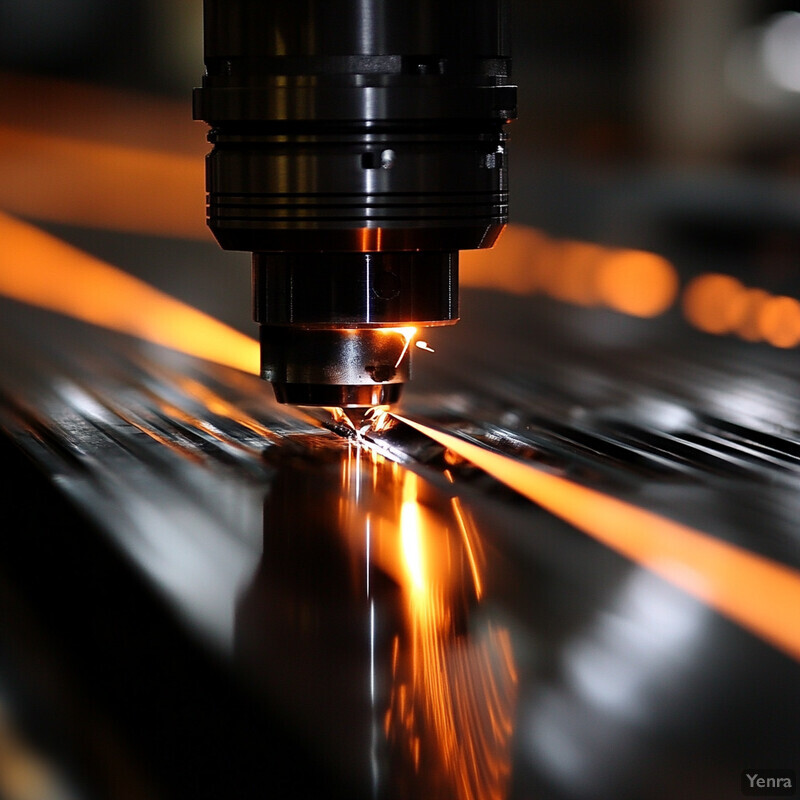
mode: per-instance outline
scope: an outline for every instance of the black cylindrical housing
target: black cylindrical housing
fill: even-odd
[[[458,261],[455,253],[432,251],[412,252],[342,253],[254,253],[253,258],[254,319],[262,325],[301,325],[309,327],[402,326],[412,321],[417,325],[447,324],[458,319]]]
[[[507,221],[506,123],[516,115],[516,89],[509,81],[510,63],[503,0],[205,0],[205,77],[194,98],[195,118],[209,122],[212,150],[207,158],[208,224],[222,248],[254,252],[254,304],[263,342],[276,324],[320,328],[447,324],[458,319],[457,251],[492,246]]]
[[[504,124],[516,114],[516,87],[509,85],[509,59],[502,5],[498,0],[371,0],[290,0],[205,0],[205,78],[195,94],[195,116],[213,126],[209,137],[214,146],[207,163],[208,221],[223,248],[253,251],[321,250],[372,251],[433,249],[454,251],[492,245],[508,216]]]

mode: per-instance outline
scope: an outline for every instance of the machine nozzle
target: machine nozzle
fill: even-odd
[[[411,345],[419,327],[454,323],[458,318],[457,283],[457,253],[429,252],[297,253],[254,253],[255,320],[260,324],[262,377],[272,384],[278,402],[302,405],[348,407],[366,407],[395,404],[410,376]]]
[[[278,402],[300,405],[327,406],[346,408],[395,404],[399,399],[403,385],[408,380],[410,371],[410,343],[416,328],[363,328],[317,329],[291,327],[261,326],[261,349],[262,377],[272,383]]]

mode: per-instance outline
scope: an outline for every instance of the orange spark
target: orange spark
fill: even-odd
[[[508,457],[395,414],[394,416],[467,459],[500,481],[601,542],[673,583],[794,658],[800,661],[800,618],[795,611],[800,605],[800,572],[694,529]]]
[[[417,327],[407,326],[406,327],[384,328],[379,328],[380,331],[388,335],[397,334],[403,337],[404,345],[395,365],[395,369],[399,366],[406,354],[410,345],[410,344],[417,332]]]
[[[32,226],[0,213],[0,238],[4,242],[0,252],[0,293],[15,300],[74,317],[89,323],[134,336],[201,358],[255,374],[259,373],[259,346],[257,341],[110,265],[83,252]]]
[[[365,414],[364,418],[369,424],[365,429],[374,432],[381,432],[390,428],[395,423],[390,412],[390,406],[386,405],[378,405],[370,408]]]
[[[341,407],[323,407],[332,417],[334,422],[348,427],[356,431],[355,427],[351,419],[347,415]]]

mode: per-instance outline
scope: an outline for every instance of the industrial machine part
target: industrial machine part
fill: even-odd
[[[271,382],[279,403],[360,407],[396,402],[410,373],[410,340],[416,327],[452,324],[458,319],[458,250],[491,247],[507,221],[506,123],[516,116],[516,88],[509,83],[510,64],[503,0],[331,0],[303,3],[286,0],[204,0],[205,76],[194,97],[194,117],[210,124],[207,164],[208,224],[223,249],[252,252],[254,316],[260,327],[262,377]]]

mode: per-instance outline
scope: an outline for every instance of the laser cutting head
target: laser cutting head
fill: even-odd
[[[395,403],[410,375],[409,329],[454,323],[458,318],[458,250],[492,246],[507,221],[506,123],[516,115],[516,88],[510,84],[502,0],[414,0],[333,0],[310,4],[284,0],[205,0],[205,74],[202,88],[195,90],[195,118],[209,122],[212,150],[207,158],[208,224],[223,249],[252,251],[254,316],[260,327],[262,377],[272,383],[279,403],[355,407]]]

